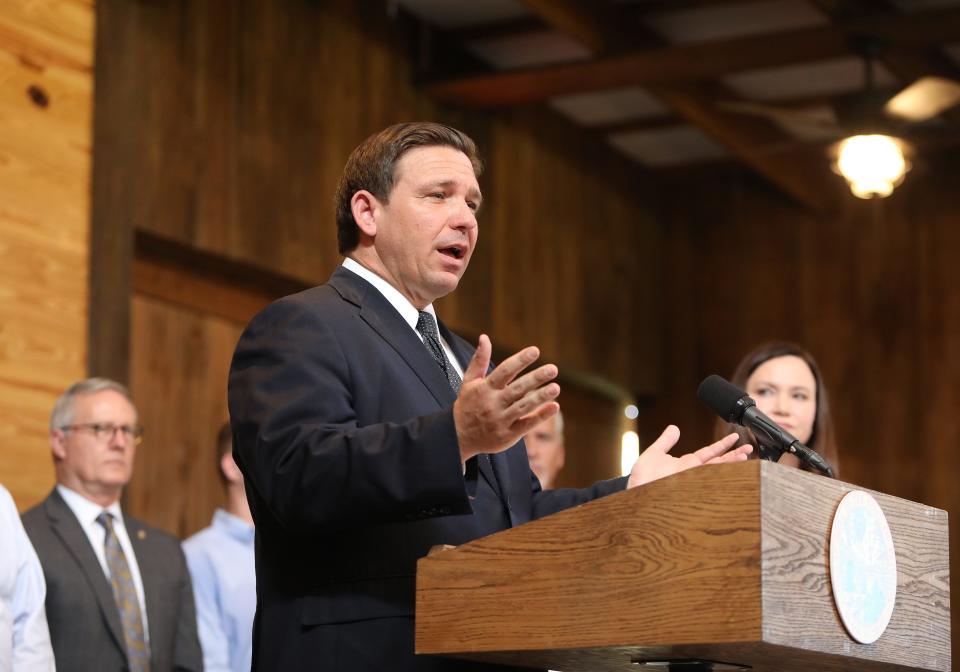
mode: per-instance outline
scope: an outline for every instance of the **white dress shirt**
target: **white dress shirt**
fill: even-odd
[[[399,313],[422,342],[424,337],[415,330],[419,317],[419,310],[398,290],[387,281],[364,267],[356,261],[350,258],[344,258],[343,267],[355,273],[372,284]],[[461,378],[463,378],[463,369],[443,335],[439,334],[440,343],[448,359],[452,364]],[[429,313],[437,320],[435,311],[433,306],[430,304],[423,309]]]
[[[114,530],[125,556],[131,572],[139,603],[144,631],[145,641],[149,644],[149,631],[143,585],[138,563],[127,532],[119,502],[115,502],[108,507],[104,507],[87,499],[80,494],[58,483],[57,488],[58,492],[76,517],[87,537],[109,583],[111,578],[105,552],[105,541],[106,529],[96,521],[101,512],[106,511],[112,515]]]
[[[46,587],[41,565],[23,527],[15,505],[8,491],[0,485],[0,672],[53,672],[55,667],[45,610]]]

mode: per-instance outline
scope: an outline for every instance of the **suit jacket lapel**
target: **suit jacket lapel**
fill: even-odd
[[[398,312],[379,291],[362,278],[350,271],[340,267],[334,272],[329,283],[343,298],[359,307],[361,318],[385,340],[406,362],[442,408],[448,408],[452,406],[456,398],[447,379],[423,343]],[[506,476],[506,467],[499,464],[499,456],[491,455],[491,460],[477,460],[477,466],[495,492],[504,500],[506,481],[498,480],[498,472]],[[454,336],[439,320],[438,327],[444,338],[453,350],[463,370],[467,367],[472,354],[462,340]]]
[[[360,317],[392,347],[410,367],[442,408],[450,408],[455,400],[453,391],[444,375],[420,339],[391,304],[374,287],[354,273],[339,267],[328,282],[344,299],[360,307]]]
[[[44,506],[54,532],[61,540],[68,552],[73,556],[91,587],[95,595],[103,617],[116,644],[122,652],[126,651],[119,614],[111,586],[108,582],[101,565],[90,545],[90,541],[78,520],[56,490],[44,501]]]

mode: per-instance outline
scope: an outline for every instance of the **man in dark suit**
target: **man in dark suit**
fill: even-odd
[[[476,178],[480,168],[473,142],[461,132],[435,123],[395,125],[367,139],[349,158],[336,196],[339,245],[347,259],[326,284],[276,302],[253,319],[238,343],[230,373],[229,400],[236,459],[243,471],[257,531],[257,613],[254,629],[254,670],[422,671],[493,670],[502,668],[414,655],[413,619],[416,561],[434,545],[462,543],[708,460],[745,460],[745,449],[727,452],[736,436],[679,459],[666,454],[678,437],[674,426],[641,456],[630,477],[599,483],[587,489],[543,492],[529,468],[521,435],[559,410],[556,365],[546,364],[524,373],[540,355],[536,347],[527,347],[490,369],[491,342],[482,335],[476,349],[436,323],[432,302],[455,289],[475,247],[481,194]]]
[[[41,561],[47,585],[46,610],[57,669],[62,672],[202,671],[202,659],[196,627],[195,610],[189,576],[178,540],[121,513],[120,494],[131,477],[136,447],[142,436],[135,408],[125,387],[107,379],[91,378],[72,385],[57,401],[51,417],[50,440],[58,485],[43,502],[23,515],[23,523]]]

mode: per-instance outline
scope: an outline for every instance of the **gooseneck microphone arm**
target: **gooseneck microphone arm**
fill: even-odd
[[[717,375],[710,375],[700,384],[697,394],[699,399],[726,421],[752,430],[761,446],[768,446],[776,456],[769,454],[764,456],[773,459],[778,459],[783,452],[792,454],[829,477],[833,477],[833,472],[826,460],[814,450],[806,446],[759,410],[754,400],[743,391]]]

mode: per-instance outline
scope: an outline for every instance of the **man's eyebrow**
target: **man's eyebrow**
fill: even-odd
[[[441,187],[447,188],[455,185],[457,183],[453,180],[439,180],[431,182],[426,182],[421,185],[421,189],[426,190]]]

